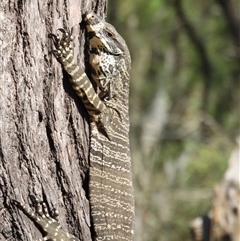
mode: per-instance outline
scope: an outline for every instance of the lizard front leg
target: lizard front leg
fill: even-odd
[[[74,90],[77,94],[82,100],[90,116],[95,116],[107,111],[107,108],[96,93],[89,79],[86,74],[78,65],[74,63],[73,50],[73,38],[68,32],[63,29],[59,29],[62,33],[62,38],[58,35],[53,34],[49,34],[49,37],[53,39],[53,42],[55,46],[56,50],[51,51],[62,65],[64,69],[70,76],[70,81]]]
[[[63,29],[59,29],[62,33],[62,38],[58,35],[53,34],[49,34],[49,37],[53,39],[53,42],[56,49],[51,51],[62,65],[64,69],[68,74],[71,78],[70,79],[71,84],[76,93],[82,100],[89,114],[92,124],[97,126],[98,130],[104,134],[109,139],[108,127],[110,120],[111,122],[111,117],[112,113],[109,109],[99,97],[95,91],[92,84],[86,74],[78,65],[74,63],[73,50],[73,38],[68,32]]]

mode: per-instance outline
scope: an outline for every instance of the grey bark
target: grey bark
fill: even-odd
[[[0,240],[35,240],[43,236],[28,217],[10,203],[13,198],[24,203],[28,206],[32,206],[28,195],[33,195],[45,201],[50,208],[56,207],[59,211],[60,222],[63,228],[80,239],[86,241],[91,240],[89,205],[87,197],[88,173],[89,130],[88,117],[83,105],[72,89],[67,77],[63,72],[61,66],[49,52],[53,47],[51,41],[47,38],[50,32],[56,33],[57,28],[73,29],[76,44],[75,51],[76,61],[84,68],[84,39],[83,29],[79,24],[85,11],[91,9],[102,15],[106,13],[106,0],[96,1],[92,0],[46,1],[26,1],[2,0],[0,4],[0,51],[1,55],[0,84]]]

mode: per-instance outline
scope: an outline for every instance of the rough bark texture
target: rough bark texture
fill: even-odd
[[[87,241],[91,240],[89,209],[89,205],[87,197],[89,136],[88,116],[81,102],[74,92],[67,78],[64,74],[59,63],[49,53],[53,46],[47,35],[61,27],[69,29],[73,27],[76,45],[75,50],[75,55],[81,67],[84,67],[84,36],[79,24],[82,18],[82,14],[88,9],[92,9],[102,16],[106,11],[106,0],[96,1],[92,0],[46,1],[27,1],[2,0],[0,4],[0,39],[1,61],[0,90],[0,122],[1,126],[0,145],[0,240],[33,240],[43,237],[31,220],[27,218],[24,214],[11,204],[11,199],[15,199],[31,206],[29,194],[35,195],[40,199],[45,200],[50,208],[55,206],[60,212],[60,222],[63,228],[82,240]]]

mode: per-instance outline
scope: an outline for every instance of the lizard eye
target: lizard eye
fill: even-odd
[[[113,34],[111,32],[107,32],[108,37],[113,37]]]

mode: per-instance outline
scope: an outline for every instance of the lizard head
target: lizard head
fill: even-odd
[[[110,100],[114,97],[116,100],[120,95],[124,96],[128,95],[128,88],[129,76],[131,65],[131,60],[129,51],[127,46],[124,40],[112,25],[108,23],[102,18],[98,15],[94,13],[89,11],[83,16],[84,22],[85,27],[86,27],[88,47],[88,63],[90,67],[90,71],[92,79],[100,89],[99,96],[102,100]],[[123,97],[122,99],[127,99]]]
[[[121,37],[113,26],[105,21],[105,20],[98,15],[91,11],[85,13],[84,20],[85,22],[91,49],[92,48],[101,49],[102,51],[106,51],[110,54],[117,56],[125,55],[125,57],[129,57],[130,60],[130,57],[129,52],[126,44],[123,38]]]

